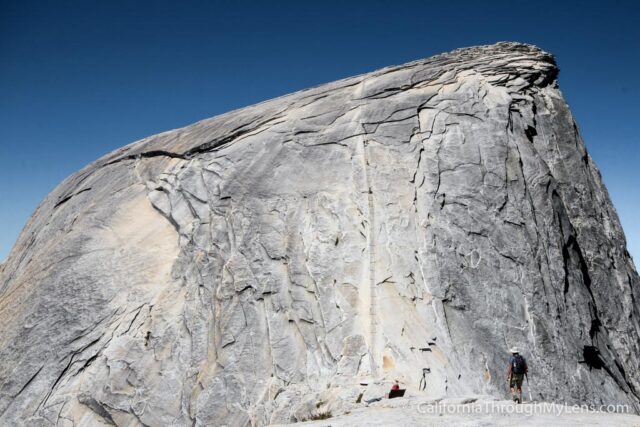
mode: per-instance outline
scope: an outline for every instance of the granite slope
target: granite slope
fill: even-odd
[[[357,396],[374,397],[389,380],[400,379],[413,393],[429,399],[474,395],[506,396],[504,367],[508,347],[519,346],[529,361],[536,400],[597,404],[627,404],[640,411],[640,281],[626,247],[623,231],[605,188],[557,84],[558,69],[553,56],[533,46],[513,42],[458,50],[305,90],[141,140],[107,155],[65,180],[36,208],[0,273],[0,422],[27,425],[259,425],[300,421],[326,409],[337,415],[359,405]]]

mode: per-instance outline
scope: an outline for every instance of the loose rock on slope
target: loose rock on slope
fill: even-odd
[[[536,399],[574,403],[622,403],[640,410],[640,286],[616,213],[556,83],[558,70],[552,56],[532,46],[510,43],[459,50],[302,91],[141,140],[101,158],[64,181],[42,202],[24,229],[0,275],[0,422],[33,425],[236,425],[282,423],[308,418],[321,408],[337,414],[356,402],[362,381],[375,382],[398,378],[417,391],[426,368],[426,398],[475,394],[504,396],[505,351],[515,345],[523,348],[531,366]]]

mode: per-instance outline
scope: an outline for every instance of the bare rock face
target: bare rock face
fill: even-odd
[[[0,425],[259,425],[297,421],[323,411],[339,414],[386,389],[385,381],[400,379],[414,394],[433,399],[469,395],[506,396],[505,367],[508,347],[519,346],[530,364],[533,398],[547,401],[627,404],[640,411],[640,281],[630,258],[618,218],[556,83],[558,70],[552,56],[530,45],[504,43],[464,49],[305,90],[145,139],[103,157],[64,181],[42,202],[26,226],[0,274]]]

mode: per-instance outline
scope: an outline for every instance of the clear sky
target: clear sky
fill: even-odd
[[[5,258],[23,226],[41,199],[66,177],[103,154],[138,139],[260,101],[333,80],[463,47],[506,40],[533,43],[556,55],[560,68],[560,86],[572,109],[590,153],[600,169],[626,233],[629,250],[640,265],[640,149],[639,138],[640,2],[630,1],[426,1],[331,1],[132,1],[0,0],[0,261]]]

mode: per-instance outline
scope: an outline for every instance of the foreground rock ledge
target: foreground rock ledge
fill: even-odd
[[[564,405],[542,402],[526,402],[519,406],[512,402],[483,399],[468,398],[443,400],[436,403],[422,400],[407,400],[398,406],[389,401],[363,408],[355,408],[352,412],[336,417],[325,414],[328,418],[303,422],[298,424],[310,427],[318,427],[389,426],[394,425],[406,427],[447,427],[454,426],[477,427],[511,427],[515,426],[530,427],[548,426],[569,427],[587,426],[596,427],[637,427],[640,422],[640,416],[623,412],[626,407],[606,406],[597,410],[591,410],[587,407]]]
[[[640,286],[617,215],[556,83],[558,70],[552,56],[533,46],[510,43],[459,50],[302,91],[141,140],[101,158],[64,181],[36,209],[0,273],[0,425],[260,425],[296,422],[328,412],[336,417],[384,394],[391,380],[402,380],[411,396],[434,399],[474,395],[505,397],[504,366],[508,347],[521,346],[530,363],[533,399],[585,404],[623,404],[640,411]]]

